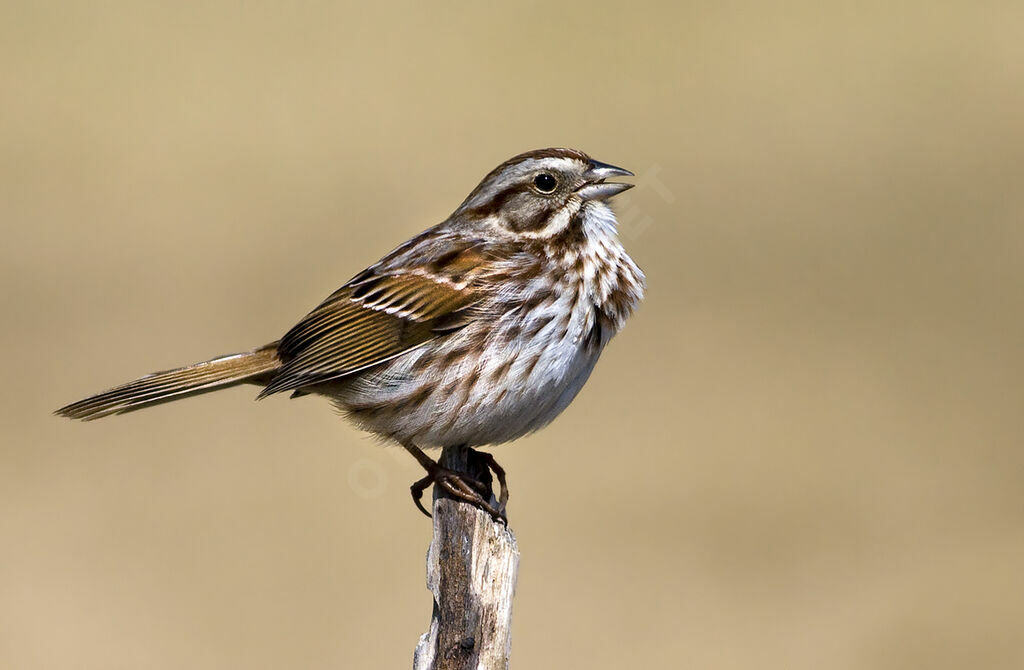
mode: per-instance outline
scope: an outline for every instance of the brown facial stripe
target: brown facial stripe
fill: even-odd
[[[540,257],[552,259],[560,263],[570,253],[578,257],[577,252],[584,247],[587,240],[582,221],[583,214],[582,210],[575,213],[570,223],[552,237],[540,239],[525,239],[520,242],[529,252]]]
[[[532,186],[528,184],[514,184],[496,194],[493,198],[477,207],[466,210],[461,214],[471,219],[483,219],[504,211],[509,211],[515,209],[514,205],[510,204],[513,198],[524,193],[532,192]],[[557,211],[559,204],[552,200],[545,200],[546,205],[532,212],[532,216],[527,225],[515,226],[516,231],[533,231],[542,229]],[[517,219],[518,224],[523,222]]]
[[[477,193],[480,187],[487,183],[510,167],[526,160],[537,160],[547,158],[566,158],[589,162],[590,158],[587,154],[573,149],[563,148],[546,148],[523,153],[505,161],[492,170],[481,182],[480,186],[471,193],[467,200],[472,199]]]
[[[472,219],[479,219],[486,218],[499,212],[505,207],[511,198],[530,189],[529,184],[514,184],[497,193],[489,200],[474,208],[462,211],[462,215]]]

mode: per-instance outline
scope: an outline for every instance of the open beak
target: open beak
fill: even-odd
[[[583,200],[604,200],[623,192],[634,186],[634,184],[625,183],[605,182],[606,179],[618,177],[635,176],[632,172],[625,169],[591,159],[590,167],[583,175],[586,182],[576,191]]]

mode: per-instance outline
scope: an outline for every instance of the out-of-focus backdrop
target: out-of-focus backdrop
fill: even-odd
[[[622,238],[649,278],[648,300],[608,350],[579,399],[551,428],[495,451],[512,478],[511,520],[523,551],[513,633],[513,663],[520,668],[1024,668],[1024,365],[1024,46],[1024,3],[975,2],[622,3],[591,2],[380,6],[369,3],[4,3],[0,11],[0,184],[3,384],[0,459],[0,667],[16,669],[401,668],[430,619],[423,563],[431,525],[412,508],[407,485],[420,475],[411,459],[356,432],[319,399],[253,401],[254,389],[238,389],[87,425],[53,418],[54,407],[138,375],[274,340],[341,282],[411,235],[445,217],[492,166],[525,149],[565,144],[636,171],[639,187],[619,199]]]

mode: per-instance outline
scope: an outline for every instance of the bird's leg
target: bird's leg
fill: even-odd
[[[433,483],[453,498],[467,502],[485,511],[495,519],[507,523],[503,510],[495,509],[487,500],[492,496],[489,483],[482,482],[463,472],[457,472],[439,464],[429,457],[419,448],[413,444],[403,443],[403,447],[415,458],[428,474],[410,486],[411,494],[416,505],[427,517],[431,516],[422,503],[422,497],[425,490]]]

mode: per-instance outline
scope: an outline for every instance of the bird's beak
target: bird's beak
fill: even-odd
[[[583,200],[604,200],[632,188],[635,184],[623,183],[605,183],[605,179],[635,175],[631,172],[625,169],[591,159],[589,168],[584,174],[585,184],[576,191]]]

